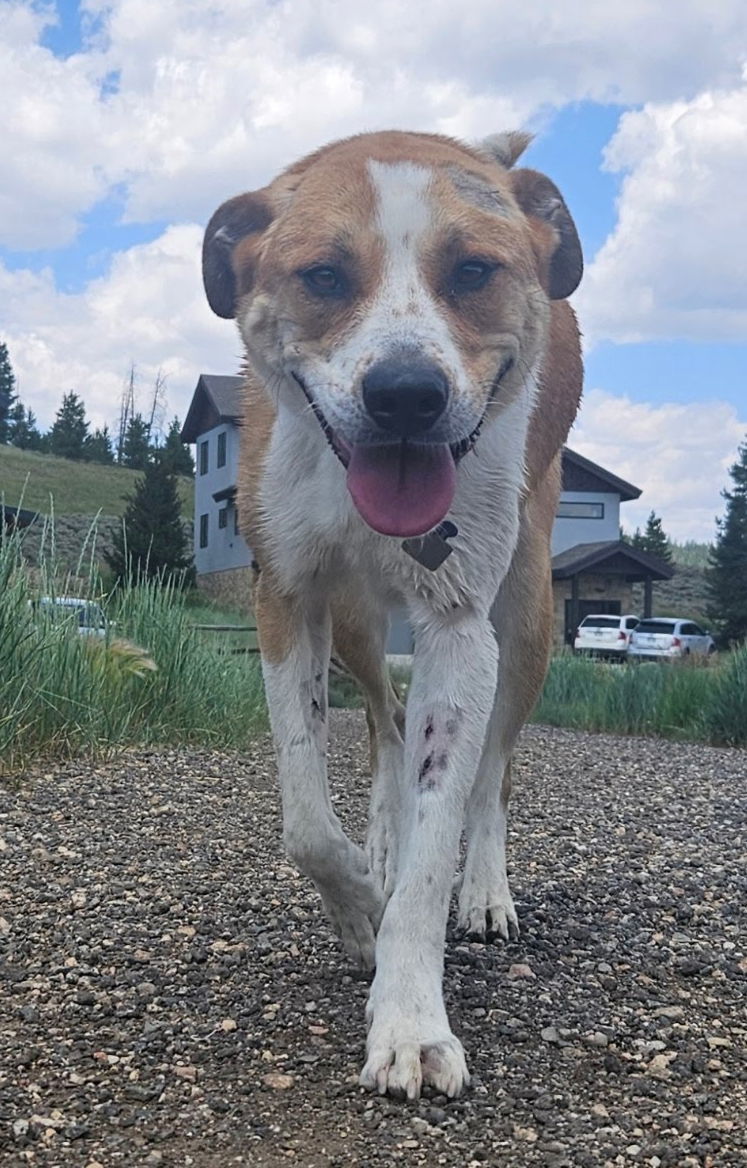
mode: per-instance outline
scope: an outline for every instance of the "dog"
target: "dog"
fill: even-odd
[[[363,134],[328,145],[291,166],[264,189],[229,199],[212,215],[203,240],[203,278],[209,304],[220,317],[235,318],[247,353],[238,504],[247,540],[260,564],[254,606],[282,799],[284,844],[292,860],[313,882],[350,959],[375,971],[367,1004],[368,1046],[360,1081],[368,1089],[413,1099],[425,1085],[454,1098],[470,1083],[463,1047],[451,1029],[441,992],[446,926],[462,831],[467,848],[458,896],[458,927],[477,938],[518,933],[518,922],[506,875],[505,840],[512,750],[547,673],[552,625],[550,538],[560,487],[560,454],[582,394],[579,330],[567,298],[580,282],[584,262],[576,228],[558,188],[542,173],[514,166],[531,139],[520,131],[495,135],[475,147],[434,134],[393,131]],[[371,735],[372,784],[365,850],[348,840],[333,809],[327,787],[327,673],[332,646],[365,691]],[[406,718],[388,679],[385,656],[389,611],[394,603],[406,604],[415,640]]]

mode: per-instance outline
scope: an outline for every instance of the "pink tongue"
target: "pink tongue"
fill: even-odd
[[[409,445],[404,448],[397,444],[381,446],[353,446],[347,473],[347,485],[355,505],[364,520],[375,530],[385,535],[407,537],[424,534],[439,524],[451,507],[456,485],[455,463],[448,445]]]

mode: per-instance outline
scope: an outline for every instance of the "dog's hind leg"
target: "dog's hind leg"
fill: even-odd
[[[361,603],[359,597],[353,605],[348,597],[338,596],[331,599],[334,650],[364,690],[370,742],[372,780],[366,847],[374,876],[387,898],[393,891],[397,868],[398,834],[401,812],[401,788],[404,743],[404,709],[389,678],[385,655],[388,621],[387,612],[378,605]]]
[[[548,507],[542,493],[558,491],[556,468],[551,468],[547,478],[525,503],[517,548],[509,572],[502,584],[491,614],[499,643],[498,688],[476,780],[469,797],[465,818],[466,854],[458,902],[458,928],[478,939],[499,935],[506,939],[518,935],[518,922],[508,882],[505,851],[508,801],[511,791],[511,758],[517,738],[537,699],[545,677],[552,641],[553,605],[548,521],[554,514],[554,506]]]
[[[352,960],[365,969],[373,967],[376,932],[383,909],[383,897],[364,852],[347,838],[333,809],[327,783],[327,678],[331,640],[331,624],[327,601],[320,593],[291,598],[278,590],[269,570],[263,569],[257,586],[255,606],[267,700],[277,755],[282,800],[284,844],[290,857],[317,887],[330,920]]]

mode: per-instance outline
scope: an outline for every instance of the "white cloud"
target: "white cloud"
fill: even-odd
[[[29,247],[63,243],[73,236],[76,219],[114,184],[122,184],[132,218],[203,219],[226,194],[264,182],[282,165],[325,140],[359,129],[398,125],[476,136],[533,118],[544,109],[583,99],[635,103],[691,97],[701,89],[735,85],[747,46],[747,9],[742,0],[685,0],[667,7],[654,0],[631,0],[627,5],[589,5],[587,0],[544,0],[507,9],[493,0],[473,0],[468,6],[433,0],[427,6],[331,0],[87,0],[83,9],[97,20],[85,50],[61,62],[37,43],[43,21],[30,2],[4,5],[0,78],[0,146],[4,158],[3,239],[11,246]]]
[[[744,193],[747,187],[747,70],[742,87],[704,93],[691,101],[647,106],[642,110],[625,114],[605,153],[609,170],[626,173],[619,201],[617,225],[588,269],[577,300],[589,340],[608,338],[620,341],[685,338],[708,341],[743,340],[747,334],[747,231],[744,214]]]
[[[202,229],[193,225],[169,227],[157,240],[114,255],[108,274],[90,283],[83,293],[72,295],[57,291],[51,273],[10,272],[0,266],[0,300],[6,304],[4,333],[23,402],[36,413],[43,429],[51,424],[64,392],[74,388],[85,402],[89,419],[96,425],[115,422],[122,390],[131,364],[134,360],[142,390],[142,409],[159,369],[165,374],[169,410],[183,419],[199,372],[232,372],[238,367],[240,347],[233,323],[220,320],[209,311],[202,289],[200,267]]]
[[[105,126],[106,118],[93,63],[81,55],[62,61],[37,43],[49,20],[44,14],[17,3],[3,8],[0,41],[0,154],[3,160],[3,179],[0,191],[0,243],[17,250],[63,245],[75,238],[79,216],[105,195],[108,185],[106,174],[109,155]]]
[[[677,540],[711,541],[715,534],[715,518],[724,514],[724,503],[719,491],[730,484],[729,469],[736,460],[737,447],[747,432],[747,409],[741,419],[732,404],[716,401],[696,403],[643,403],[596,388],[587,392],[569,443],[570,447],[643,490],[639,500],[622,504],[621,517],[625,529],[643,528],[651,509],[662,518],[665,532]]]

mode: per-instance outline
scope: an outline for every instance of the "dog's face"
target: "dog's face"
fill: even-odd
[[[578,237],[562,198],[549,180],[534,172],[508,169],[527,141],[522,135],[507,135],[493,143],[493,156],[429,134],[371,134],[337,143],[296,165],[263,191],[231,199],[213,215],[205,236],[204,275],[209,302],[219,315],[236,317],[252,365],[270,389],[291,379],[310,404],[339,458],[348,468],[348,486],[359,511],[374,529],[397,536],[420,534],[436,525],[448,510],[454,491],[456,461],[473,446],[484,420],[514,398],[541,360],[549,317],[549,299],[570,295],[580,279],[582,264]]]

